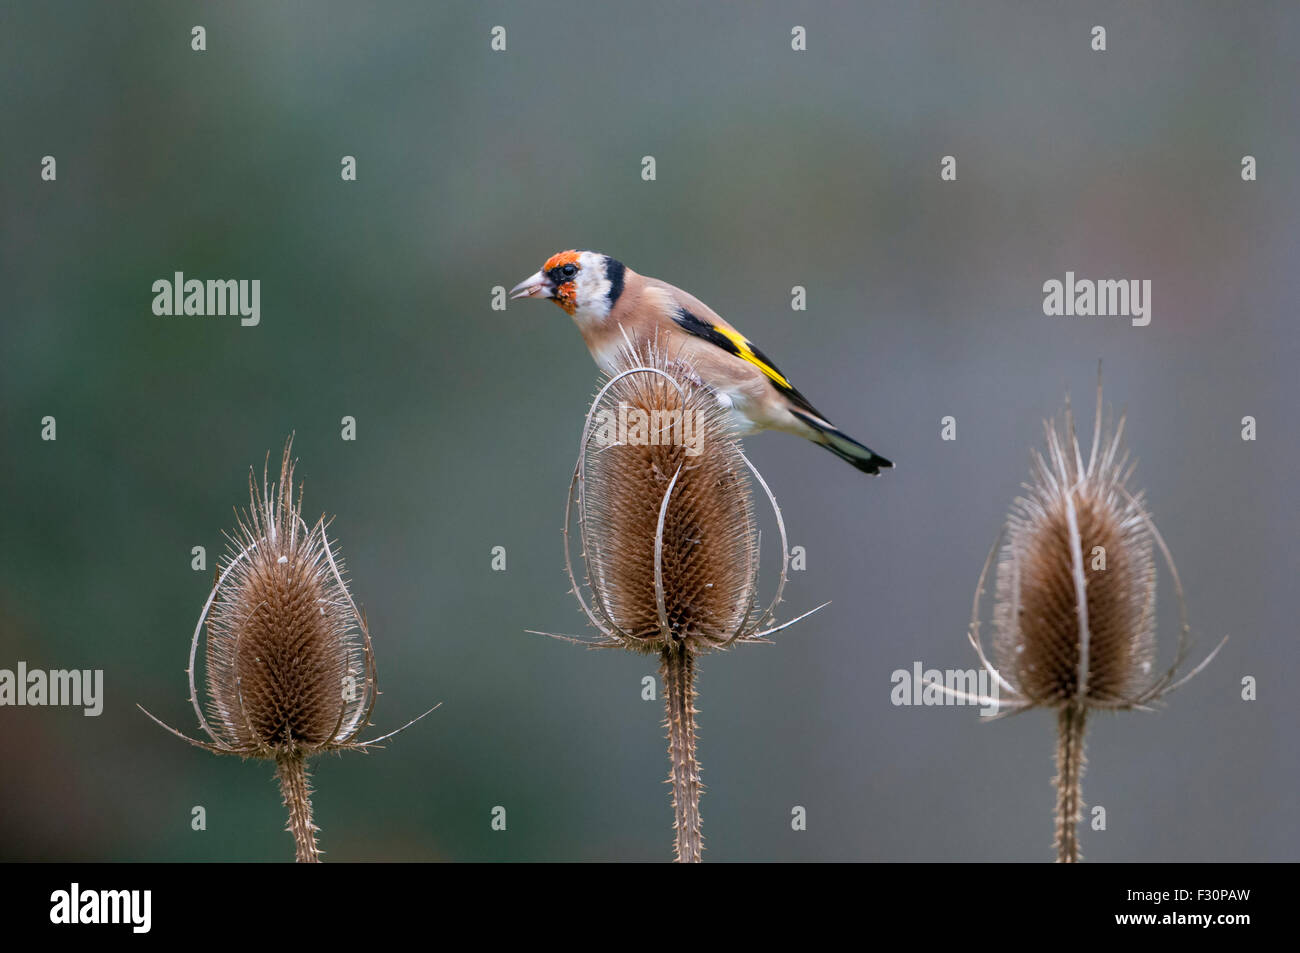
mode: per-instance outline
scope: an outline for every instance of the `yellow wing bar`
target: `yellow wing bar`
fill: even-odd
[[[715,327],[715,331],[729,340],[735,347],[735,354],[758,368],[768,377],[784,389],[793,390],[792,384],[742,335],[731,328]]]

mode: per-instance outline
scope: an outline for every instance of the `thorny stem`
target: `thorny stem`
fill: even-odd
[[[699,803],[702,788],[698,763],[696,759],[696,735],[694,699],[695,662],[692,653],[679,642],[672,640],[664,650],[661,659],[661,676],[664,686],[670,762],[670,780],[673,795],[676,860],[680,863],[695,863],[701,861],[702,843]]]
[[[1084,748],[1087,708],[1071,702],[1058,711],[1057,777],[1053,780],[1057,789],[1056,834],[1057,862],[1062,863],[1076,863],[1080,861],[1077,826],[1081,818],[1082,806],[1081,780],[1084,768]]]
[[[319,863],[322,858],[315,839],[315,832],[319,830],[312,822],[312,816],[306,759],[301,753],[281,755],[277,757],[277,772],[284,804],[289,810],[289,824],[286,829],[292,833],[295,843],[296,861],[300,863]]]

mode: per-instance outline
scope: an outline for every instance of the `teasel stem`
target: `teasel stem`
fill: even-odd
[[[702,789],[696,753],[696,732],[694,699],[695,660],[692,653],[679,642],[671,641],[661,654],[661,676],[664,686],[670,762],[670,780],[673,795],[676,860],[680,863],[697,863],[701,861],[702,843],[699,801]]]
[[[1056,822],[1057,863],[1078,863],[1081,859],[1077,831],[1083,808],[1081,782],[1083,774],[1087,707],[1081,704],[1073,703],[1061,707],[1058,712],[1057,776],[1054,780],[1057,791]]]
[[[321,855],[316,843],[315,834],[318,829],[312,822],[312,811],[306,759],[301,753],[288,753],[277,756],[277,774],[285,806],[289,809],[289,825],[287,829],[292,833],[295,843],[296,861],[300,863],[321,863]]]

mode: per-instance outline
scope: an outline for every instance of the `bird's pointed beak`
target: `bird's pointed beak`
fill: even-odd
[[[528,297],[547,298],[553,297],[554,289],[550,280],[541,270],[517,285],[511,290],[510,299],[515,299]]]

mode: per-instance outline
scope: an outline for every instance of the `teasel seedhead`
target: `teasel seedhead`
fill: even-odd
[[[744,454],[730,414],[687,363],[651,342],[638,350],[626,344],[616,368],[596,395],[588,412],[565,515],[566,571],[582,609],[602,638],[585,644],[653,653],[678,645],[699,656],[739,642],[761,642],[811,613],[774,626],[776,606],[781,602],[789,566],[788,545],[779,506],[763,478]],[[758,605],[760,544],[749,474],[769,499],[781,538],[783,563],[773,599],[766,608]],[[567,541],[575,502],[582,551],[586,565],[586,586],[578,585]],[[610,440],[603,422],[625,420],[629,425]],[[638,420],[649,422],[638,432]]]
[[[696,754],[695,659],[738,643],[758,643],[812,613],[776,626],[774,612],[782,597],[790,560],[780,509],[762,477],[744,455],[729,414],[686,361],[670,355],[653,342],[637,350],[629,342],[587,414],[565,513],[565,563],[572,589],[591,625],[601,633],[595,640],[558,636],[593,647],[618,647],[659,656],[666,709],[677,860],[690,863],[702,859],[699,802],[702,787]],[[781,537],[783,563],[774,598],[764,609],[759,603],[760,536],[755,518],[750,473],[769,498]],[[575,501],[586,572],[585,587],[575,577],[568,539]]]
[[[1128,489],[1135,467],[1122,447],[1123,418],[1111,429],[1103,427],[1101,386],[1099,379],[1092,448],[1085,464],[1068,399],[1061,422],[1045,422],[1047,453],[1033,452],[1031,482],[1014,502],[1003,531],[997,568],[992,666],[979,643],[980,599],[993,551],[981,574],[972,614],[971,641],[1001,689],[999,705],[1011,711],[1068,705],[1110,709],[1146,708],[1185,683],[1205,667],[1218,649],[1186,675],[1179,675],[1188,656],[1190,632],[1183,589],[1174,561],[1146,506],[1143,493]],[[1180,616],[1178,646],[1172,665],[1156,673],[1156,552],[1158,548],[1169,571]]]
[[[250,506],[237,516],[237,530],[227,535],[228,549],[194,631],[187,670],[191,703],[207,741],[192,739],[140,709],[173,734],[212,753],[276,759],[296,839],[316,829],[311,824],[305,758],[323,751],[370,749],[416,722],[369,742],[357,738],[369,724],[377,693],[375,662],[367,624],[351,596],[341,556],[326,533],[330,521],[323,516],[310,527],[301,516],[301,486],[295,500],[291,436],[285,445],[278,483],[271,484],[265,464],[260,488],[250,472]],[[207,699],[206,714],[196,691],[196,658],[205,623],[207,634],[205,657]],[[313,839],[308,848],[299,840],[299,859],[317,859]]]
[[[1124,418],[1109,433],[1103,425],[1102,394],[1099,375],[1092,446],[1085,464],[1068,400],[1060,423],[1045,422],[1047,454],[1033,452],[1032,479],[1014,502],[1002,534],[993,613],[993,663],[987,657],[979,637],[981,596],[997,542],[986,560],[974,598],[969,639],[998,689],[997,697],[977,699],[996,706],[999,716],[1042,706],[1058,712],[1056,844],[1060,861],[1079,860],[1076,828],[1082,812],[1081,784],[1086,716],[1093,709],[1147,709],[1199,673],[1218,652],[1222,642],[1192,671],[1180,674],[1188,656],[1190,631],[1181,581],[1171,555],[1146,506],[1142,493],[1128,489],[1134,469],[1121,445]],[[1158,548],[1169,571],[1180,617],[1178,644],[1171,666],[1156,671],[1156,552]]]

